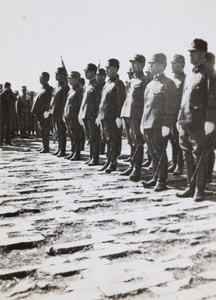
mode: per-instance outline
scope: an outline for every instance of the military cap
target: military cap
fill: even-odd
[[[174,62],[179,62],[183,64],[184,66],[185,64],[185,59],[183,55],[177,54],[175,55],[174,56],[171,62],[171,63]]]
[[[207,42],[201,39],[194,39],[192,43],[191,44],[190,50],[189,48],[188,51],[192,51],[199,50],[206,52],[207,52],[208,45]]]
[[[131,60],[128,61],[132,62],[136,61],[144,64],[145,64],[146,60],[144,56],[140,54],[136,54]]]
[[[119,70],[120,65],[118,60],[113,58],[112,58],[108,60],[107,63],[106,67],[113,67],[111,66],[118,68]]]
[[[96,72],[97,70],[97,66],[95,64],[91,63],[89,63],[84,70],[85,72],[90,71]]]
[[[154,54],[149,62],[149,63],[158,62],[162,64],[167,64],[167,60],[166,56],[162,53],[156,53],[158,54]]]
[[[5,82],[4,87],[11,87],[11,83],[7,82]]]
[[[48,72],[42,72],[40,76],[41,77],[46,77],[48,80],[50,77],[50,76]]]
[[[97,75],[101,75],[106,76],[106,73],[105,69],[101,68],[100,67],[97,71]]]
[[[61,67],[57,68],[56,74],[67,75],[66,71],[64,67]]]
[[[22,86],[22,89],[27,89],[27,86]]]
[[[209,52],[208,52],[205,57],[204,60],[206,62],[210,62],[215,63],[215,55],[213,53]]]
[[[79,72],[75,71],[72,71],[69,77],[67,78],[79,78],[79,80],[81,76]]]

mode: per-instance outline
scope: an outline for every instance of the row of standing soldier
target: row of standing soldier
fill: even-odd
[[[206,179],[206,164],[207,158],[212,162],[209,169],[211,169],[214,161],[214,153],[216,98],[216,78],[212,68],[207,65],[212,63],[212,55],[207,54],[207,42],[200,39],[194,39],[189,50],[191,62],[194,66],[192,72],[185,77],[183,70],[185,62],[183,55],[175,55],[172,62],[172,69],[175,76],[174,80],[167,78],[164,73],[167,63],[167,57],[162,53],[154,54],[149,62],[149,70],[152,77],[151,81],[142,73],[145,65],[145,57],[139,53],[130,60],[132,67],[133,75],[127,87],[127,91],[125,95],[125,87],[118,74],[119,66],[119,61],[115,59],[109,59],[106,68],[107,82],[100,82],[95,79],[97,68],[94,64],[88,64],[85,71],[87,81],[83,93],[79,85],[80,73],[74,70],[68,78],[71,88],[68,86],[65,68],[58,68],[56,75],[57,85],[55,89],[49,86],[49,73],[43,72],[40,77],[42,88],[34,102],[32,111],[36,114],[41,126],[41,132],[43,143],[42,153],[49,152],[49,131],[52,118],[57,125],[58,151],[54,154],[60,157],[65,156],[67,131],[71,139],[71,153],[69,157],[72,160],[80,160],[80,135],[82,127],[90,144],[90,156],[87,165],[99,165],[99,151],[100,137],[107,145],[107,161],[103,168],[108,174],[116,170],[117,159],[121,151],[121,134],[122,120],[128,141],[131,147],[131,166],[121,175],[127,175],[133,181],[139,181],[141,174],[144,141],[147,145],[149,154],[152,160],[153,178],[149,181],[141,182],[145,188],[154,187],[155,192],[165,190],[168,170],[168,163],[166,151],[168,139],[170,139],[173,146],[173,154],[174,160],[171,169],[177,174],[181,174],[183,167],[182,153],[184,154],[188,184],[186,190],[181,193],[177,193],[177,197],[193,197],[195,201],[203,201]]]

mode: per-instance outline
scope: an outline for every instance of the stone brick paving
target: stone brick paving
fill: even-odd
[[[207,186],[206,200],[196,204],[191,198],[180,199],[175,196],[176,191],[184,188],[186,183],[185,174],[177,177],[169,175],[168,190],[156,194],[152,189],[143,189],[141,182],[134,183],[118,174],[128,166],[123,160],[130,151],[123,139],[123,154],[119,161],[118,170],[109,175],[98,171],[99,167],[89,167],[84,163],[88,155],[88,146],[83,153],[83,161],[73,162],[47,154],[40,154],[37,150],[41,144],[32,138],[28,140],[16,138],[13,142],[13,146],[3,146],[0,151],[0,299],[35,299],[46,300],[50,299],[91,300],[114,299],[139,300],[143,299],[182,300],[216,299],[216,179],[214,174],[213,183]],[[151,178],[151,171],[143,170],[142,178]],[[101,165],[105,159],[105,155],[101,155]],[[51,147],[54,151],[57,146],[51,143]]]

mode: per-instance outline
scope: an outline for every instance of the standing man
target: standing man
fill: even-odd
[[[107,75],[109,79],[103,88],[102,93],[101,101],[99,109],[98,116],[96,120],[96,124],[101,126],[102,138],[107,145],[108,143],[108,160],[103,169],[106,168],[106,173],[110,173],[116,170],[117,159],[121,152],[121,128],[122,122],[120,117],[122,106],[125,100],[125,87],[123,82],[119,78],[118,72],[119,68],[119,61],[113,58],[108,60],[106,68]]]
[[[85,76],[88,81],[85,86],[84,93],[80,110],[79,115],[79,121],[83,126],[86,135],[86,139],[90,141],[90,158],[86,163],[90,166],[99,165],[100,139],[100,132],[99,128],[95,124],[95,119],[96,119],[101,98],[102,85],[97,82],[96,78],[96,74],[97,68],[95,64],[89,63],[84,71],[85,71]]]
[[[11,89],[11,84],[7,81],[4,85],[4,89],[2,93],[1,91],[0,98],[0,145],[2,145],[4,140],[5,140],[5,145],[11,145],[10,136],[10,124],[13,120],[12,119],[13,116],[11,107],[12,108],[15,104],[16,100],[17,100],[15,95]]]
[[[154,54],[149,63],[150,65],[150,71],[154,76],[152,81],[147,85],[144,96],[144,110],[140,127],[141,131],[144,135],[149,151],[152,157],[153,167],[153,178],[149,181],[143,181],[144,188],[154,186],[154,191],[162,191],[166,189],[167,170],[168,164],[166,150],[166,148],[171,126],[172,126],[176,111],[176,87],[173,81],[165,76],[164,71],[167,65],[167,58],[162,52],[157,54]]]
[[[39,78],[40,82],[42,86],[41,89],[34,100],[33,103],[31,112],[35,115],[39,123],[40,128],[40,132],[42,139],[42,148],[40,152],[41,153],[48,153],[49,151],[49,138],[51,123],[51,118],[44,118],[44,112],[49,110],[49,107],[52,96],[53,91],[53,87],[50,86],[48,82],[50,77],[49,73],[43,71]]]
[[[54,91],[52,99],[51,98],[50,108],[49,112],[45,110],[44,116],[45,118],[49,117],[50,114],[53,115],[53,120],[55,124],[56,122],[57,128],[58,146],[58,150],[52,155],[56,155],[58,157],[63,157],[65,156],[66,144],[66,127],[64,122],[62,118],[69,88],[67,81],[67,73],[64,67],[59,67],[57,70],[56,75],[57,85]]]
[[[141,170],[143,158],[143,147],[144,141],[143,136],[140,131],[140,124],[143,112],[144,104],[144,93],[147,83],[143,71],[145,64],[145,58],[142,54],[137,54],[130,60],[132,67],[133,76],[129,83],[129,88],[127,91],[127,96],[122,108],[121,115],[123,119],[126,137],[127,137],[129,145],[131,146],[131,156],[130,167],[120,175],[130,175],[129,179],[136,182],[139,181],[141,174]]]
[[[18,112],[20,119],[20,127],[21,138],[28,138],[29,126],[29,118],[31,102],[30,103],[30,98],[27,93],[27,88],[26,86],[22,86],[22,95],[18,97],[17,106]]]
[[[172,163],[168,169],[168,172],[172,173],[175,175],[181,175],[183,171],[184,162],[183,157],[183,153],[179,144],[179,133],[176,126],[177,120],[178,115],[181,103],[183,88],[184,81],[186,76],[184,72],[185,60],[184,56],[177,54],[176,55],[175,54],[171,63],[172,67],[172,71],[174,74],[174,78],[173,80],[175,84],[177,89],[176,102],[176,114],[171,130],[169,137],[172,147]]]
[[[178,124],[180,139],[180,145],[184,153],[187,173],[187,189],[182,193],[177,194],[178,197],[193,197],[195,201],[202,201],[204,198],[205,184],[206,182],[205,177],[206,173],[205,167],[206,159],[205,155],[208,151],[208,148],[211,144],[214,137],[214,127],[216,107],[216,86],[215,78],[209,77],[208,72],[204,64],[204,60],[207,52],[207,42],[201,39],[194,39],[189,50],[190,54],[190,60],[194,67],[191,73],[187,75],[185,80],[182,99],[181,103],[181,107],[178,118]],[[191,179],[196,175],[194,180]],[[194,173],[196,169],[196,174]]]
[[[72,161],[76,160],[80,160],[81,142],[81,125],[79,124],[78,117],[79,112],[82,100],[83,89],[81,87],[79,82],[80,80],[80,73],[76,71],[72,71],[70,76],[68,77],[71,87],[68,93],[67,100],[65,105],[63,117],[65,120],[66,125],[68,134],[69,134],[71,141],[71,152],[66,158],[71,160]]]

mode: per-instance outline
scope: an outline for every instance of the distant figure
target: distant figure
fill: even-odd
[[[53,91],[53,87],[50,86],[48,82],[50,77],[49,73],[43,71],[39,78],[41,85],[41,89],[35,98],[32,107],[32,113],[37,116],[36,117],[39,123],[40,131],[41,132],[37,135],[41,134],[42,140],[42,147],[40,151],[40,153],[48,153],[49,151],[49,138],[51,123],[52,122],[51,118],[44,118],[44,112],[49,110],[49,108],[52,96]]]
[[[31,104],[30,102],[30,98],[27,93],[27,88],[26,86],[22,86],[22,94],[23,95],[19,96],[17,104],[18,112],[20,120],[20,124],[21,128],[20,127],[21,134],[21,138],[28,138],[29,124],[29,120],[30,108]]]
[[[13,108],[15,105],[16,100],[17,100],[15,95],[11,89],[11,84],[7,81],[4,86],[4,90],[1,92],[0,97],[0,144],[1,146],[5,140],[5,145],[11,145],[10,134],[10,122],[12,121],[13,113]]]

